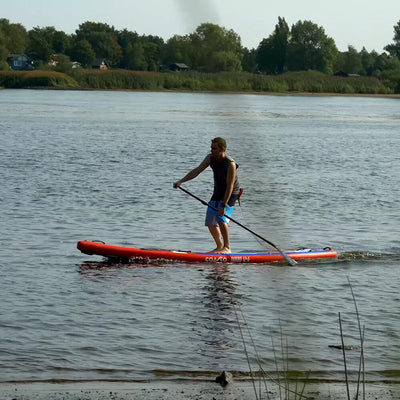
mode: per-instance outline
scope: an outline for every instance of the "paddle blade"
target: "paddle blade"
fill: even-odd
[[[288,263],[292,266],[296,265],[297,263],[296,261],[291,258],[286,254],[282,252],[281,253]]]
[[[297,265],[297,262],[291,258],[277,246],[275,245],[273,245],[274,248],[278,250],[288,263],[292,266]]]

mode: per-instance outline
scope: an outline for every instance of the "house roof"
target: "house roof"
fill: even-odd
[[[103,65],[108,65],[108,63],[106,59],[102,58],[97,58],[99,59],[95,59],[92,63],[93,66],[99,66],[105,64]]]
[[[176,66],[180,68],[190,68],[184,63],[174,63],[171,65]]]

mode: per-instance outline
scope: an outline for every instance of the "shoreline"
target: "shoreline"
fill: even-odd
[[[247,95],[274,96],[304,96],[327,97],[360,97],[383,98],[395,98],[400,99],[400,94],[369,93],[348,93],[326,92],[275,92],[253,91],[219,91],[195,90],[173,89],[145,90],[147,89],[125,89],[121,88],[111,89],[85,88],[68,88],[46,87],[34,87],[12,88],[7,88],[0,86],[0,90],[37,90],[60,91],[86,91],[113,92],[133,92],[156,93],[175,93],[208,94],[223,94],[242,95],[249,94]]]
[[[247,399],[267,398],[271,400],[279,400],[286,397],[285,388],[280,388],[274,383],[245,380],[235,380],[224,387],[212,380],[177,379],[176,380],[138,381],[107,381],[49,382],[20,383],[16,382],[0,383],[0,398],[4,400],[133,400],[137,399],[150,400],[162,399],[167,400],[222,400]],[[297,397],[303,391],[303,398],[316,399],[320,400],[325,399],[333,400],[347,398],[347,392],[346,383],[334,381],[306,382],[303,390],[303,382],[292,382],[292,389],[297,388]],[[395,399],[400,397],[400,382],[368,382],[365,387],[365,398]],[[358,386],[353,381],[349,386],[350,397],[353,398]],[[359,388],[359,396],[363,392],[362,383]],[[288,393],[289,397],[295,397],[296,393]]]

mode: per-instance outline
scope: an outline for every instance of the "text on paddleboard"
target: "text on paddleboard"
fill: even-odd
[[[205,262],[227,262],[229,261],[227,256],[210,256],[205,258]],[[250,262],[250,257],[248,256],[231,256],[230,258],[230,262],[242,263],[246,262]]]

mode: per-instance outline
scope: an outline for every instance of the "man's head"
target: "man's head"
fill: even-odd
[[[214,146],[218,146],[218,150],[224,152],[226,149],[226,143],[225,139],[224,139],[220,137],[215,137],[217,138],[212,139],[211,147],[212,149],[214,144]]]

